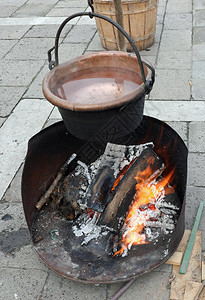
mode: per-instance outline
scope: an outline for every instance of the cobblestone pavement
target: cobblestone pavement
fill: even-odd
[[[60,117],[57,109],[45,100],[41,90],[42,79],[48,71],[47,62],[47,50],[53,46],[55,34],[60,23],[68,16],[73,13],[87,10],[87,0],[0,0],[0,92],[1,96],[0,115],[0,157],[1,161],[0,180],[0,299],[22,299],[26,300],[35,299],[107,299],[123,284],[103,285],[86,285],[67,280],[57,275],[41,263],[32,249],[21,202],[20,185],[22,170],[29,138],[46,126],[58,121]],[[189,149],[189,159],[186,216],[186,228],[190,229],[193,224],[199,202],[205,195],[205,46],[205,0],[195,0],[193,6],[191,0],[159,0],[155,43],[151,48],[140,53],[156,66],[156,82],[145,107],[145,114],[158,118],[168,123],[179,133],[186,143]],[[65,61],[84,53],[102,50],[95,26],[95,21],[85,17],[75,19],[67,26],[61,38],[60,55],[61,61]],[[169,287],[168,280],[171,273],[171,266],[164,265],[154,271],[137,279],[130,289],[120,299],[151,299],[164,300],[169,299]],[[204,232],[205,216],[205,211],[201,221],[200,229]]]

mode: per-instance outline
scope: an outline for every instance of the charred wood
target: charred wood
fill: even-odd
[[[106,225],[118,231],[119,220],[125,217],[129,207],[132,201],[135,194],[135,187],[138,182],[135,178],[138,173],[144,171],[149,165],[153,174],[152,178],[157,177],[161,174],[164,165],[161,160],[153,150],[147,147],[135,161],[128,170],[124,176],[123,180],[119,182],[119,183],[114,192],[114,196],[110,203],[108,204],[106,208],[102,214],[100,219],[98,223],[100,225]],[[150,173],[149,175],[145,172],[143,176],[143,180],[148,180],[150,177]]]
[[[113,170],[112,170],[107,166],[103,168],[102,168],[97,177],[95,182],[92,184],[90,188],[91,192],[91,197],[88,198],[87,205],[88,207],[99,212],[103,212],[104,209],[107,203],[107,195],[113,184]]]
[[[91,172],[92,182],[89,186],[83,201],[87,207],[100,212],[103,212],[107,204],[107,196],[112,186],[119,171],[121,162],[123,161],[126,149],[126,146],[122,145],[119,145],[108,143],[104,153],[98,161],[91,166],[92,174]]]

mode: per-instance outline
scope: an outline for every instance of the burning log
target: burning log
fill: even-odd
[[[107,204],[107,196],[109,191],[113,185],[114,182],[117,175],[116,172],[118,172],[120,168],[120,165],[124,158],[126,150],[126,146],[122,145],[118,145],[110,143],[108,143],[104,153],[100,159],[100,164],[97,163],[95,169],[95,163],[93,166],[92,182],[88,188],[83,202],[85,203],[87,207],[99,212],[103,212]]]
[[[157,177],[162,173],[164,165],[162,161],[152,149],[146,148],[141,154],[133,163],[124,176],[122,181],[119,182],[114,191],[114,196],[111,202],[107,206],[105,210],[102,214],[100,219],[97,225],[106,225],[116,230],[119,229],[119,220],[124,218],[133,200],[136,190],[135,188],[137,183],[141,180],[146,181],[150,181]],[[142,174],[142,178],[135,178],[139,172]],[[147,168],[151,169],[149,173],[143,171],[147,170]]]

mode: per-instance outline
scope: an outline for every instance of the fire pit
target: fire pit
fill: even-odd
[[[51,126],[39,133],[30,140],[22,178],[22,199],[27,222],[35,249],[40,258],[52,269],[68,279],[91,283],[109,283],[128,280],[150,271],[166,261],[176,249],[182,237],[184,230],[185,195],[187,174],[187,148],[179,136],[171,127],[156,119],[142,115],[143,111],[145,94],[149,93],[154,82],[154,69],[149,63],[141,60],[139,53],[132,40],[122,28],[112,20],[98,14],[83,12],[67,18],[57,32],[54,49],[49,50],[50,72],[45,78],[43,84],[44,94],[49,101],[58,107],[64,121]],[[133,48],[135,56],[128,53],[118,52],[90,54],[58,66],[58,45],[60,34],[65,24],[73,18],[84,15],[101,18],[111,23],[124,34]],[[51,59],[51,53],[55,49],[55,63]]]
[[[150,218],[147,228],[140,231],[147,236],[155,234],[147,243],[147,237],[129,249],[123,237],[124,233],[123,225],[127,223],[127,213],[132,206],[132,197],[135,193],[132,187],[132,196],[124,197],[125,203],[122,210],[116,211],[116,216],[109,215],[109,207],[113,201],[104,202],[90,200],[89,206],[92,210],[86,210],[87,220],[84,215],[85,211],[81,213],[77,212],[76,217],[67,217],[49,201],[40,210],[36,210],[36,205],[41,197],[50,187],[63,164],[71,157],[74,158],[67,170],[67,176],[73,172],[77,172],[76,168],[76,159],[82,166],[91,166],[102,157],[108,160],[105,156],[108,145],[100,140],[96,142],[85,142],[69,134],[62,121],[44,130],[35,136],[29,141],[28,152],[24,168],[22,180],[22,196],[25,214],[35,249],[42,260],[52,269],[66,278],[89,283],[109,283],[128,280],[150,271],[165,262],[175,251],[182,237],[184,230],[184,218],[187,169],[187,148],[176,132],[166,124],[156,119],[144,116],[140,125],[137,129],[121,140],[120,147],[122,153],[123,144],[126,149],[132,146],[133,151],[138,150],[138,163],[136,159],[124,175],[124,179],[116,186],[107,174],[106,170],[100,173],[104,177],[103,183],[110,183],[114,188],[117,195],[127,183],[134,182],[129,175],[130,170],[139,164],[140,152],[149,157],[154,157],[151,162],[152,168],[161,169],[163,178],[171,177],[170,172],[174,171],[173,179],[170,186],[165,187],[173,190],[167,196],[168,207],[162,206],[156,209],[163,209],[163,215],[169,215],[170,211],[174,211],[174,222],[169,222],[171,227],[163,225],[162,218],[157,220],[158,224],[162,222],[158,227],[152,224],[157,221]],[[141,212],[154,209],[153,203],[140,206]],[[109,199],[109,194],[104,188],[104,184],[101,184],[104,199]],[[93,182],[99,182],[99,175]],[[108,233],[105,224],[111,229]],[[137,178],[136,183],[142,182]],[[92,183],[89,190],[93,190]],[[119,221],[122,216],[122,225]],[[97,232],[96,228],[103,229]],[[77,156],[72,157],[75,152]],[[88,234],[92,232],[95,236]],[[101,215],[100,219],[97,214]]]

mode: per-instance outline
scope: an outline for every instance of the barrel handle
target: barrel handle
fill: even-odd
[[[55,46],[51,48],[48,52],[49,69],[50,68],[51,69],[58,65],[59,63],[59,58],[58,54],[59,42],[60,35],[64,27],[68,22],[77,17],[84,16],[88,16],[91,18],[96,17],[104,20],[110,23],[114,26],[124,35],[131,45],[133,49],[138,60],[138,62],[143,82],[144,82],[145,88],[145,94],[149,94],[151,90],[154,83],[155,77],[155,71],[153,67],[145,62],[141,60],[141,57],[137,48],[134,42],[125,30],[117,23],[111,19],[105,16],[92,12],[80,12],[72,15],[65,19],[58,29],[55,39]],[[150,69],[152,73],[151,80],[146,80],[143,64],[144,64]],[[55,61],[52,60],[52,51],[55,50]]]

